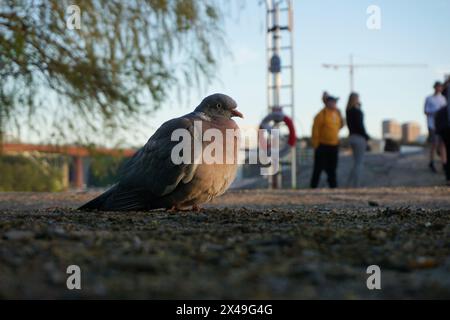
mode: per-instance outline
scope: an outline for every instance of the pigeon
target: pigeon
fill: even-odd
[[[229,96],[222,94],[214,94],[205,98],[194,111],[184,116],[167,121],[152,135],[148,141],[120,170],[119,181],[108,190],[96,198],[80,207],[79,210],[118,211],[144,211],[156,209],[181,210],[199,210],[199,205],[206,203],[223,194],[229,187],[235,178],[237,170],[238,142],[238,134],[233,136],[232,144],[226,139],[228,129],[239,130],[238,124],[231,118],[236,117],[244,118],[242,114],[238,111],[236,102]],[[218,161],[214,162],[198,161],[192,148],[193,161],[179,163],[172,160],[172,150],[180,141],[172,141],[172,133],[178,129],[186,129],[194,147],[196,138],[204,149],[215,140],[194,136],[200,123],[202,136],[209,129],[219,130],[223,137],[223,154],[232,154],[232,161]],[[204,152],[199,153],[203,156]]]

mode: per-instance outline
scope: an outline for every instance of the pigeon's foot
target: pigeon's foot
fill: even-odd
[[[193,205],[192,207],[192,211],[196,212],[200,212],[201,211],[201,207],[197,205]]]
[[[181,209],[176,206],[172,206],[171,208],[166,209],[166,212],[173,213],[181,211]]]

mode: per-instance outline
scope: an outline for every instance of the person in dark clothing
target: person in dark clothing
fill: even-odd
[[[349,98],[347,106],[346,114],[347,120],[347,125],[349,130],[350,136],[356,134],[361,136],[368,140],[370,139],[370,136],[367,134],[364,123],[364,117],[363,113],[361,109],[361,104],[359,99],[359,95],[356,93],[352,93]]]
[[[338,185],[336,172],[338,163],[338,146],[325,145],[321,145],[315,150],[314,159],[314,164],[313,173],[311,181],[311,188],[316,189],[319,184],[321,173],[323,170],[327,174],[328,180],[328,184],[331,189],[335,189]]]
[[[446,151],[442,141],[438,134],[436,133],[435,124],[435,118],[436,112],[447,105],[447,101],[445,96],[443,94],[443,90],[444,88],[442,82],[436,81],[433,87],[435,89],[433,94],[427,97],[425,101],[424,112],[427,118],[427,123],[429,134],[428,140],[430,144],[430,160],[429,167],[432,172],[437,173],[435,166],[435,154],[437,150],[443,163],[446,163]]]
[[[439,135],[443,141],[448,155],[450,155],[450,105],[449,101],[450,97],[450,76],[444,84],[444,89],[443,93],[447,98],[447,105],[438,111],[435,116],[435,123],[436,131]],[[450,164],[448,158],[447,161],[444,165],[444,169],[446,177],[447,185],[450,186]]]
[[[349,98],[346,111],[347,124],[349,131],[349,143],[352,149],[353,157],[353,165],[347,183],[348,187],[352,187],[356,188],[360,186],[360,181],[362,172],[365,153],[367,149],[367,141],[369,140],[369,136],[366,131],[364,124],[364,118],[363,113],[361,110],[361,105],[358,93],[352,93]]]

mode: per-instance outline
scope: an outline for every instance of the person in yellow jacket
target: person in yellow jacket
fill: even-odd
[[[344,127],[344,121],[337,105],[338,98],[328,95],[325,99],[325,107],[315,116],[312,133],[312,145],[315,150],[314,161],[314,167],[311,182],[311,188],[317,188],[319,184],[321,172],[326,171],[328,178],[328,183],[331,188],[337,188],[337,178],[336,173],[338,161],[339,131]]]

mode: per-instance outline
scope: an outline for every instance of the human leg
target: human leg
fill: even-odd
[[[360,186],[361,174],[362,174],[363,164],[365,154],[367,146],[367,142],[365,138],[361,136],[360,136],[355,139],[355,148],[354,153],[355,151],[354,160],[354,172],[353,187],[357,188],[358,187]]]
[[[314,189],[318,187],[320,180],[321,173],[323,169],[323,153],[320,146],[315,150],[314,159],[313,171],[310,186]]]
[[[338,187],[337,178],[337,173],[336,173],[338,162],[338,147],[336,146],[329,146],[328,148],[327,146],[326,166],[326,170],[325,168],[328,177],[328,181],[329,187],[333,189]]]

